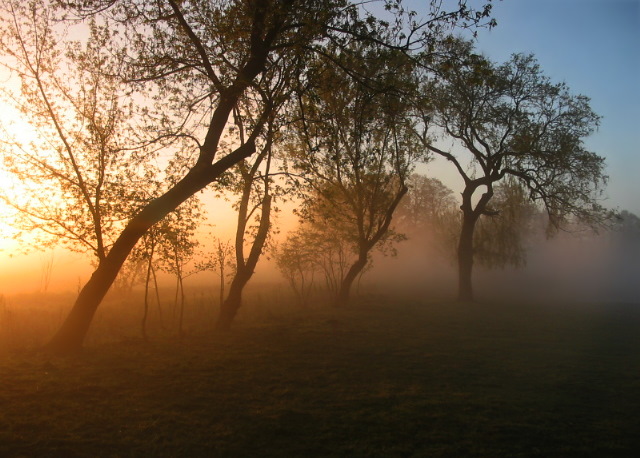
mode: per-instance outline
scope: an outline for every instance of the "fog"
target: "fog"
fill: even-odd
[[[518,268],[490,269],[475,262],[473,278],[477,300],[500,300],[620,302],[640,302],[640,239],[626,238],[614,231],[605,230],[597,234],[587,230],[580,232],[562,232],[549,239],[541,237],[527,243],[526,265]],[[457,274],[454,256],[426,234],[409,234],[408,239],[397,244],[397,255],[393,256],[374,252],[371,265],[354,288],[355,295],[378,294],[413,296],[422,300],[452,300],[456,298]],[[49,251],[15,255],[6,258],[0,274],[1,294],[8,296],[33,293],[74,293],[86,282],[93,269],[86,258],[62,249],[54,249]],[[269,252],[258,264],[252,283],[258,284],[275,283],[288,288]],[[208,288],[214,295],[219,281],[215,272],[203,272],[186,279],[187,287]],[[171,275],[164,274],[160,276],[163,288],[170,288],[176,283]],[[287,224],[277,237],[282,240],[287,234],[287,227],[293,227],[291,215],[286,215],[284,219]],[[322,280],[315,277],[315,289],[322,289]],[[46,268],[51,263],[50,278],[46,278]]]
[[[598,234],[586,230],[578,233],[560,233],[549,239],[542,237],[528,243],[526,254],[526,265],[519,268],[489,269],[475,262],[473,278],[477,301],[538,301],[576,303],[581,302],[624,303],[640,303],[640,240],[626,240],[614,231],[602,231]],[[457,271],[452,257],[426,237],[410,236],[409,240],[399,243],[397,257],[375,255],[373,268],[365,274],[362,283],[368,288],[399,293],[411,293],[422,299],[430,300],[455,299],[456,295]]]

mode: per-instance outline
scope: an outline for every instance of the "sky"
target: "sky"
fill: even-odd
[[[491,30],[479,30],[476,47],[495,61],[504,62],[514,53],[534,53],[543,71],[554,81],[567,83],[573,93],[586,95],[591,98],[591,107],[602,118],[599,130],[586,141],[587,148],[605,157],[609,179],[604,205],[611,208],[625,209],[640,216],[640,100],[640,0],[494,0],[493,14],[499,24]]]

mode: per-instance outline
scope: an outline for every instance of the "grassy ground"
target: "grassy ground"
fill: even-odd
[[[261,320],[241,320],[232,334],[213,336],[195,331],[180,342],[168,336],[145,343],[139,340],[92,344],[76,357],[51,358],[36,354],[9,352],[0,357],[0,456],[257,456],[378,456],[382,457],[409,456],[541,456],[584,457],[635,456],[640,447],[640,306],[574,306],[426,303],[378,298],[361,301],[346,310],[321,308],[265,314]]]

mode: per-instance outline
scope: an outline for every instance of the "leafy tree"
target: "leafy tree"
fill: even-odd
[[[521,267],[526,264],[527,246],[527,240],[537,232],[539,211],[536,205],[530,200],[524,187],[516,180],[508,178],[494,186],[494,195],[492,199],[492,207],[498,213],[490,216],[482,215],[478,221],[474,235],[474,257],[480,264],[490,268]]]
[[[157,268],[176,275],[176,290],[173,311],[180,306],[178,329],[179,335],[182,336],[182,326],[184,314],[184,279],[202,269],[199,265],[193,271],[185,272],[185,265],[196,256],[196,249],[199,244],[196,238],[196,229],[204,218],[201,201],[195,196],[188,199],[185,203],[147,231],[136,246],[130,257],[131,260],[143,261],[146,265],[145,281],[144,310],[141,326],[142,336],[147,341],[147,321],[149,309],[149,289],[151,280],[153,279],[159,315],[162,323],[162,314],[157,277]]]
[[[189,139],[197,146],[184,175],[178,179],[169,181],[161,193],[128,220],[80,294],[65,322],[49,344],[50,349],[59,351],[72,350],[81,346],[95,312],[132,249],[146,231],[190,197],[219,178],[234,165],[256,152],[255,143],[269,117],[277,107],[268,98],[260,100],[262,77],[286,69],[299,73],[305,68],[311,55],[323,55],[327,44],[344,47],[355,41],[372,41],[408,52],[429,42],[445,27],[457,24],[470,25],[484,21],[489,16],[490,4],[481,5],[480,11],[474,11],[461,0],[453,11],[444,11],[437,0],[431,3],[430,17],[420,22],[397,1],[385,3],[395,22],[386,28],[394,32],[393,36],[380,36],[374,26],[382,22],[370,14],[361,14],[358,5],[342,0],[319,0],[303,2],[292,0],[238,0],[226,2],[209,0],[148,2],[141,0],[89,0],[81,2],[57,0],[68,22],[77,18],[96,17],[100,30],[113,32],[102,46],[112,54],[126,56],[128,65],[119,72],[107,72],[121,75],[133,96],[157,102],[147,113],[155,121],[149,128],[160,139]],[[255,117],[257,121],[240,146],[222,141],[231,113],[242,99],[251,94],[256,95]],[[36,8],[46,6],[47,0],[31,0]]]
[[[234,267],[231,261],[234,251],[233,247],[230,241],[224,242],[220,239],[214,236],[212,240],[213,248],[213,252],[207,255],[205,261],[202,262],[200,270],[216,270],[219,280],[219,301],[218,306],[221,307],[223,303],[225,295],[225,288],[227,275],[226,271],[227,267]]]
[[[352,231],[353,227],[335,218],[326,218],[326,206],[322,205],[323,198],[317,197],[310,197],[304,210],[304,217],[295,231],[290,234],[276,253],[276,261],[282,273],[289,281],[300,302],[304,304],[308,299],[315,274],[319,273],[323,276],[326,289],[334,300],[338,299],[341,285],[350,268],[357,260],[357,253],[354,249],[354,236]],[[360,271],[361,275],[371,263],[367,262],[366,266]],[[314,200],[321,205],[317,206],[309,205]]]
[[[392,242],[396,236],[389,230],[394,211],[407,191],[406,182],[420,150],[412,134],[413,125],[409,116],[410,107],[403,96],[410,88],[411,65],[403,55],[375,45],[358,45],[359,50],[349,49],[351,58],[359,51],[361,65],[367,66],[358,72],[367,77],[362,81],[354,81],[347,78],[332,65],[318,64],[307,90],[300,97],[299,119],[296,137],[291,149],[295,167],[307,178],[307,186],[313,190],[311,198],[306,199],[302,216],[308,219],[321,218],[336,229],[341,239],[348,242],[356,259],[339,281],[338,302],[347,302],[353,282],[368,264],[370,251],[384,242]]]
[[[606,181],[603,158],[583,147],[583,139],[597,128],[599,117],[590,109],[588,97],[572,95],[564,83],[554,84],[544,75],[533,56],[518,54],[502,65],[497,65],[474,52],[471,43],[451,38],[445,44],[443,55],[447,57],[434,63],[438,77],[424,83],[421,110],[426,131],[419,136],[428,150],[450,160],[465,182],[462,197],[462,225],[458,243],[459,299],[473,300],[471,275],[474,255],[474,232],[481,215],[498,215],[498,210],[493,206],[494,186],[508,176],[524,187],[528,198],[544,206],[552,226],[559,227],[571,214],[594,224],[605,219],[605,211],[598,203],[598,195]],[[429,128],[437,128],[461,150],[447,150],[427,135]],[[466,153],[471,160],[468,168],[463,158]]]
[[[3,91],[5,102],[16,106],[33,127],[37,137],[28,142],[12,137],[10,125],[4,126],[5,136],[3,147],[5,169],[17,177],[20,184],[16,190],[5,189],[1,197],[9,205],[18,210],[14,225],[35,235],[34,247],[48,247],[62,244],[73,251],[90,253],[97,264],[104,260],[118,233],[140,203],[136,196],[139,183],[138,168],[145,161],[144,149],[132,150],[126,146],[131,143],[132,134],[129,123],[134,119],[131,107],[121,102],[123,93],[116,78],[100,71],[110,57],[115,70],[122,65],[121,58],[109,56],[102,48],[104,37],[93,21],[89,23],[89,37],[86,43],[71,42],[63,56],[49,10],[37,8],[35,4],[26,5],[9,1],[5,6],[4,25],[0,51],[7,56],[4,66],[21,83],[20,91],[11,91],[10,86]],[[64,57],[71,63],[66,70],[61,61]]]
[[[70,1],[66,4],[70,12],[81,15],[99,15],[102,27],[121,32],[106,45],[116,49],[120,45],[129,59],[129,65],[121,74],[139,94],[155,99],[159,107],[149,113],[157,118],[155,126],[159,138],[189,138],[197,144],[197,153],[186,173],[179,179],[171,182],[165,190],[129,220],[108,253],[80,294],[68,317],[49,345],[51,349],[62,351],[74,349],[81,345],[96,310],[120,268],[138,240],[152,226],[190,197],[220,177],[229,169],[254,153],[256,141],[274,108],[270,99],[261,99],[261,77],[288,68],[294,71],[300,64],[310,46],[344,21],[342,1],[294,2],[273,2],[265,0],[250,2],[215,2],[205,1],[183,2],[103,1],[95,0],[76,5]],[[259,104],[254,107],[257,121],[240,146],[222,141],[232,111],[246,95],[254,95]]]

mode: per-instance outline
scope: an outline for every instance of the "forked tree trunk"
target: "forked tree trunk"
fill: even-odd
[[[241,272],[237,272],[233,279],[229,289],[229,293],[225,301],[222,303],[216,324],[216,330],[221,331],[229,330],[234,319],[242,304],[242,295],[244,288],[252,276],[252,272],[248,272],[244,267]]]
[[[458,290],[458,301],[474,301],[474,296],[472,282],[472,275],[474,256],[474,246],[473,242],[475,226],[480,216],[487,213],[487,206],[493,195],[492,181],[476,180],[476,182],[468,185],[462,193],[462,207],[463,218],[458,247],[458,275],[459,279]],[[487,191],[482,194],[474,208],[472,204],[472,198],[475,191],[481,185],[487,186]]]

